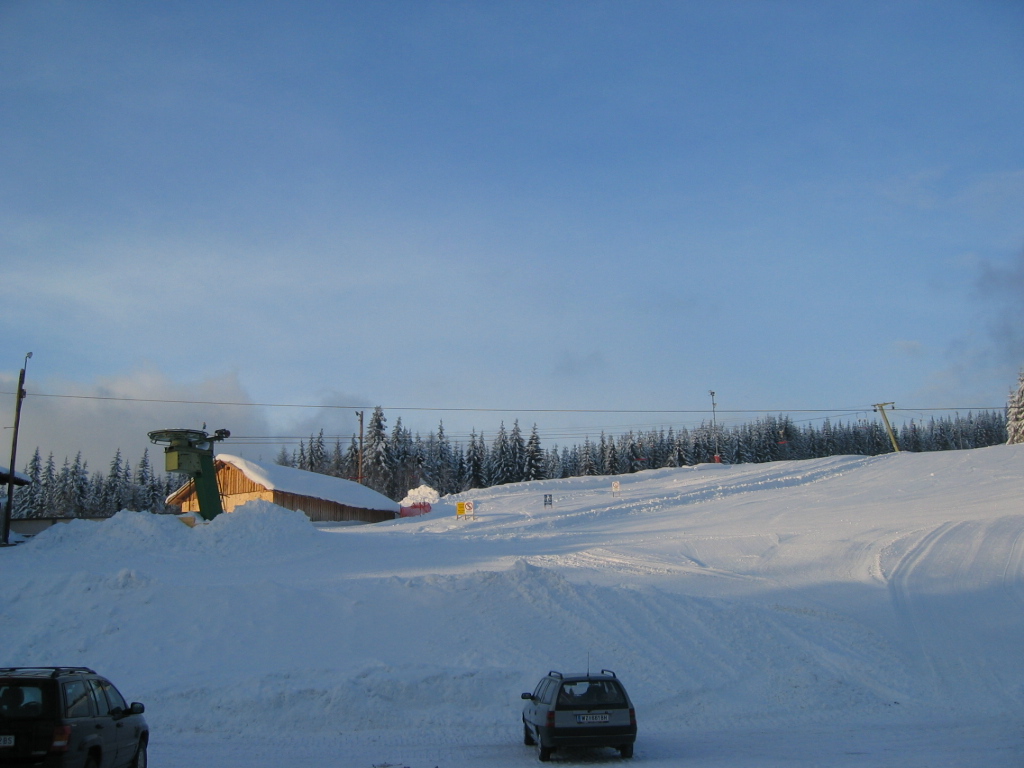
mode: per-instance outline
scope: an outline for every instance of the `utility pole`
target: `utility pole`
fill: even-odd
[[[24,388],[28,360],[33,356],[30,351],[26,356],[20,373],[16,395],[16,406],[8,480],[7,498],[0,526],[0,546],[7,546],[9,542],[10,521],[13,509],[14,481],[18,438],[22,403],[27,394]]]
[[[901,450],[898,445],[897,441],[885,411],[886,406],[894,407],[894,402],[874,404],[873,407],[874,411],[880,413],[884,423],[885,428],[892,445],[895,452],[900,452]]]
[[[712,401],[712,410],[713,430],[715,446],[714,459],[714,463],[721,463],[721,458],[719,448],[719,440],[716,422],[716,412],[715,391],[709,390]]]
[[[364,434],[363,429],[364,411],[358,411],[357,413],[359,420],[359,441],[358,458],[357,481],[359,484],[363,484],[363,446]]]

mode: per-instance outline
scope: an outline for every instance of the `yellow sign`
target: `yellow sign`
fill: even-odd
[[[466,513],[466,502],[457,502],[457,516],[464,516]]]

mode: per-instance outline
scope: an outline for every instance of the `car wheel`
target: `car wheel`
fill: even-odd
[[[547,747],[541,746],[539,750],[539,760],[543,762],[549,762],[552,751],[552,747]]]
[[[619,751],[622,758],[631,758],[633,755],[633,744],[625,744],[618,747]]]
[[[148,764],[147,745],[146,741],[140,741],[132,763],[131,764],[131,768],[147,768]]]
[[[532,746],[536,743],[529,729],[528,725],[524,721],[524,732],[523,741],[524,745],[528,746]]]
[[[99,763],[95,755],[91,754],[87,757],[84,768],[99,768]]]

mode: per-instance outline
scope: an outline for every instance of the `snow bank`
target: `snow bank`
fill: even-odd
[[[413,504],[424,503],[434,505],[438,503],[440,499],[439,493],[432,488],[426,485],[422,485],[418,487],[410,490],[404,499],[400,502],[401,506],[412,506]]]
[[[191,553],[216,554],[221,558],[242,553],[277,552],[308,544],[317,532],[304,513],[285,509],[263,500],[254,500],[238,507],[232,513],[219,515],[208,523],[201,522],[194,527],[187,526],[176,516],[123,510],[106,521],[77,520],[49,527],[24,545],[26,551],[57,556],[103,555],[116,558],[130,552],[135,557],[146,554],[157,556]]]

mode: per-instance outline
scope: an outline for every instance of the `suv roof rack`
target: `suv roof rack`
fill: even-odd
[[[607,669],[602,669],[600,674],[606,674],[614,678],[616,677],[616,675],[614,671]]]
[[[548,674],[549,677],[556,677],[561,679],[563,677],[562,673],[554,670],[550,670]]]
[[[10,667],[0,668],[0,674],[18,674],[49,673],[50,678],[55,678],[63,674],[74,673],[96,674],[95,671],[87,667],[71,666],[62,666],[56,667],[42,666],[36,667]]]

